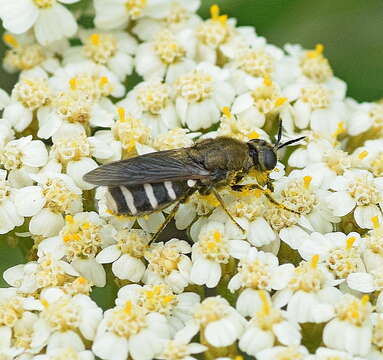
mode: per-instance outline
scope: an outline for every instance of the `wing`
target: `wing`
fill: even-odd
[[[210,177],[211,173],[188,156],[187,149],[180,149],[156,152],[104,165],[97,168],[84,175],[84,180],[90,183],[97,185],[111,186],[124,185],[130,186],[148,183],[155,183],[167,181],[179,181],[193,179],[204,179]]]

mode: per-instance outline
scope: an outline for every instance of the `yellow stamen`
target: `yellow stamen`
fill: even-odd
[[[318,44],[315,46],[315,50],[311,50],[306,52],[307,57],[312,58],[314,58],[322,54],[324,50],[324,45],[322,44]]]
[[[4,43],[5,43],[9,46],[14,48],[19,46],[18,42],[15,37],[8,33],[4,33],[6,34],[3,34],[3,39]]]
[[[72,240],[72,236],[69,234],[63,236],[63,240],[64,242],[68,242]]]
[[[42,305],[46,308],[50,305],[49,304],[47,300],[45,299],[41,299],[40,301]]]
[[[228,106],[224,106],[221,111],[222,111],[223,114],[228,118],[232,117],[232,115],[229,107]]]
[[[88,283],[87,279],[81,276],[77,278],[77,279],[80,284],[86,284]]]
[[[77,86],[77,79],[75,78],[71,78],[69,81],[69,83],[71,90],[76,90]]]
[[[369,301],[369,295],[365,294],[367,295],[363,295],[361,299],[362,306],[363,305],[367,305]]]
[[[303,180],[304,184],[304,188],[307,189],[308,189],[312,180],[312,177],[310,176],[304,176]]]
[[[285,97],[280,97],[276,99],[275,102],[275,106],[278,107],[284,104],[287,100],[287,98]]]
[[[90,35],[89,39],[92,44],[93,45],[98,46],[100,43],[100,35],[96,33],[94,33]]]
[[[234,360],[243,360],[243,356],[239,355],[238,355],[234,357]]]
[[[353,236],[347,239],[346,240],[346,249],[349,250],[351,249],[353,245],[356,240],[356,237]]]
[[[272,82],[269,76],[267,75],[265,75],[263,79],[263,85],[266,86],[271,86],[272,84]]]
[[[338,125],[337,130],[333,133],[333,137],[335,138],[339,135],[345,132],[346,131],[345,126],[345,125],[344,121],[342,121],[338,123]]]
[[[258,290],[258,294],[262,302],[262,309],[264,314],[269,314],[270,310],[270,304],[266,295],[266,292],[264,290],[260,290],[259,292]]]
[[[218,231],[215,231],[213,235],[215,242],[221,242],[222,238],[222,234]]]
[[[260,198],[263,194],[263,191],[260,189],[255,189],[254,192],[254,194],[256,198]]]
[[[214,20],[218,19],[220,12],[219,6],[217,4],[213,4],[210,8],[211,19],[212,18]]]
[[[251,139],[256,139],[260,137],[260,134],[258,132],[254,131],[253,131],[248,134],[247,135],[248,138]]]
[[[311,263],[310,261],[311,266],[313,269],[317,268],[317,267],[319,260],[319,256],[317,253],[315,256],[314,254],[312,258],[311,259]]]
[[[82,228],[86,230],[90,228],[90,224],[89,223],[85,223],[81,225]]]
[[[130,314],[132,310],[132,303],[131,301],[127,301],[125,304],[123,311],[127,314]]]
[[[73,224],[74,223],[74,219],[73,216],[69,215],[66,215],[65,217],[65,221],[70,224]]]
[[[162,300],[163,302],[163,303],[167,304],[165,303],[169,303],[176,297],[173,295],[166,295],[168,296],[164,296]]]
[[[106,76],[102,76],[101,78],[100,76],[99,82],[101,86],[103,86],[107,84],[108,84],[109,80]]]
[[[358,159],[362,160],[368,155],[368,151],[366,150],[362,151],[360,154],[359,152]]]
[[[377,215],[371,218],[371,219],[373,226],[374,229],[376,229],[380,227],[379,219]]]
[[[119,119],[122,123],[123,122],[126,120],[125,117],[125,109],[121,107],[120,107],[116,110],[118,111]]]

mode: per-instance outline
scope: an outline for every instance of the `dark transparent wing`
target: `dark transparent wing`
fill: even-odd
[[[178,149],[176,150],[162,151],[148,154],[104,165],[97,168],[84,175],[84,180],[92,184],[108,186],[126,185],[130,186],[148,183],[155,183],[167,181],[179,181],[193,179],[201,179],[210,177],[211,173],[188,156],[186,149]]]

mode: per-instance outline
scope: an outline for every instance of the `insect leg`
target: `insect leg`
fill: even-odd
[[[245,229],[239,224],[238,223],[230,213],[227,209],[224,202],[222,198],[218,192],[215,188],[212,188],[212,191],[214,195],[219,202],[221,206],[232,221],[234,223],[239,227],[241,231],[245,232]]]
[[[269,201],[280,208],[298,215],[302,215],[299,212],[289,208],[277,201],[270,193],[271,192],[269,189],[265,189],[260,186],[261,185],[255,184],[249,184],[247,185],[235,185],[230,188],[235,191],[240,191],[238,192],[249,190],[249,191],[254,190],[260,190],[266,196]]]

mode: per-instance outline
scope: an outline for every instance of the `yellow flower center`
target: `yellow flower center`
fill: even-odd
[[[169,85],[156,81],[144,83],[140,86],[137,91],[137,99],[138,103],[142,106],[144,110],[154,115],[158,115],[163,109],[167,107],[170,99],[169,95],[170,93]]]
[[[298,221],[298,215],[277,206],[271,204],[271,205],[267,207],[264,214],[266,219],[270,224],[274,230],[278,231],[284,228],[286,228],[296,224]]]
[[[343,171],[350,169],[352,164],[351,163],[351,159],[348,153],[338,149],[334,149],[334,150],[325,151],[323,160],[331,170],[335,171],[337,175],[341,175],[345,172]]]
[[[70,190],[62,179],[56,178],[50,178],[42,187],[42,191],[46,201],[45,207],[56,213],[65,213],[70,212],[72,206],[74,201],[80,198],[81,195],[75,193]]]
[[[161,357],[162,358],[169,360],[182,360],[189,357],[190,353],[186,344],[184,344],[178,343],[172,340],[171,340],[166,343],[166,344]]]
[[[140,229],[122,229],[114,236],[117,241],[117,245],[120,249],[123,254],[127,254],[133,257],[140,258],[144,256],[144,254],[148,247],[148,243],[150,242],[150,235],[144,231]]]
[[[319,109],[324,109],[328,107],[330,103],[330,97],[331,95],[330,90],[323,86],[319,85],[312,85],[301,89],[301,100],[311,105],[314,110]]]
[[[316,292],[320,290],[324,281],[324,276],[320,269],[319,269],[317,265],[319,260],[319,255],[314,255],[311,262],[302,261],[296,269],[295,268],[294,274],[289,283],[288,287],[294,291],[301,290],[307,292]]]
[[[55,3],[57,1],[53,0],[33,0],[36,6],[41,9],[46,9],[52,7]]]
[[[157,312],[166,315],[170,315],[177,303],[177,299],[176,297],[167,285],[163,284],[157,285],[147,285],[142,289],[141,296],[138,304],[149,312]]]
[[[251,93],[254,103],[257,108],[261,113],[266,114],[271,112],[275,110],[287,100],[284,98],[280,97],[280,90],[278,86],[270,80],[268,76],[265,76],[263,85],[255,89]]]
[[[159,150],[168,150],[192,146],[194,142],[191,138],[187,136],[188,130],[180,128],[175,128],[170,130],[166,133],[158,135],[153,142],[153,147]]]
[[[23,79],[15,85],[14,90],[17,100],[21,102],[23,105],[31,110],[34,110],[48,103],[50,99],[50,90],[47,81],[44,79]]]
[[[219,320],[223,318],[227,315],[228,311],[228,306],[222,298],[218,297],[210,297],[202,301],[196,308],[194,312],[194,319],[199,322],[203,326],[205,326],[211,322]]]
[[[45,306],[40,316],[48,322],[53,330],[58,331],[64,331],[75,330],[79,326],[80,320],[80,307],[76,304],[71,301],[69,297],[64,297],[64,296],[52,303],[43,302]]]
[[[77,161],[85,157],[90,157],[90,145],[87,138],[85,133],[78,134],[80,135],[69,137],[63,137],[58,139],[54,144],[54,148],[56,151],[56,156],[61,163],[66,164],[70,161]]]
[[[143,329],[147,327],[146,310],[129,301],[122,307],[118,307],[114,308],[111,312],[106,315],[106,324],[109,330],[118,336],[125,338],[129,338],[129,337],[138,333]]]
[[[12,170],[17,169],[21,167],[23,163],[22,161],[23,155],[19,148],[14,144],[11,142],[7,144],[6,144],[4,148],[0,149],[0,162],[2,166],[3,167],[7,170]],[[9,187],[5,188],[6,189]]]
[[[211,96],[213,89],[212,85],[213,83],[213,78],[208,74],[198,70],[194,70],[191,72],[181,76],[176,80],[175,85],[176,90],[180,96],[184,98],[190,103],[196,103],[201,102]]]
[[[117,40],[113,35],[109,34],[97,33],[92,33],[89,37],[85,43],[84,49],[85,55],[95,62],[99,64],[106,64],[115,54],[117,50]]]
[[[207,259],[215,261],[219,263],[227,263],[230,256],[228,251],[229,247],[229,240],[226,239],[220,231],[212,229],[206,232],[201,232],[199,236],[199,240],[196,246],[204,257]]]
[[[361,299],[355,298],[354,296],[346,294],[343,301],[335,306],[336,316],[341,320],[346,321],[356,326],[363,326],[364,321],[368,318],[372,311],[372,306],[369,300],[368,295],[364,295]]]
[[[156,244],[145,252],[145,257],[149,263],[149,269],[157,273],[163,277],[170,275],[172,271],[177,270],[179,261],[181,260],[181,256],[179,252],[175,247],[171,245]]]
[[[323,55],[323,51],[324,47],[320,44],[318,44],[315,49],[307,52],[305,56],[301,60],[300,64],[303,74],[310,79],[319,83],[324,82],[330,79],[334,75],[328,61]]]
[[[371,179],[369,179],[367,175],[360,175],[353,180],[348,186],[348,190],[350,194],[354,199],[357,203],[357,205],[364,206],[362,205],[376,204],[382,201],[382,197],[379,191]]]
[[[278,309],[272,307],[268,298],[264,290],[258,292],[261,299],[263,305],[261,311],[257,312],[254,316],[250,321],[250,325],[251,324],[259,328],[264,331],[272,331],[274,325],[282,321],[283,321],[282,312]]]
[[[242,283],[244,287],[255,289],[262,289],[271,290],[270,285],[271,277],[269,265],[262,262],[261,260],[257,259],[251,262],[245,259],[240,261],[238,268],[238,272]]]
[[[11,298],[4,302],[0,303],[0,326],[14,327],[16,321],[20,319],[23,315],[24,311],[23,306],[23,298],[16,296]]]
[[[145,8],[147,4],[147,0],[127,0],[125,4],[129,15],[132,19],[136,19],[142,15]]]
[[[175,37],[172,32],[167,29],[162,31],[155,36],[154,45],[154,49],[157,54],[163,63],[167,65],[175,63],[181,60],[185,56],[185,52],[184,48],[177,43]]]
[[[239,68],[242,70],[255,77],[262,77],[269,76],[273,72],[274,68],[274,62],[272,57],[267,54],[262,50],[257,50],[248,49],[241,51],[236,60]]]

